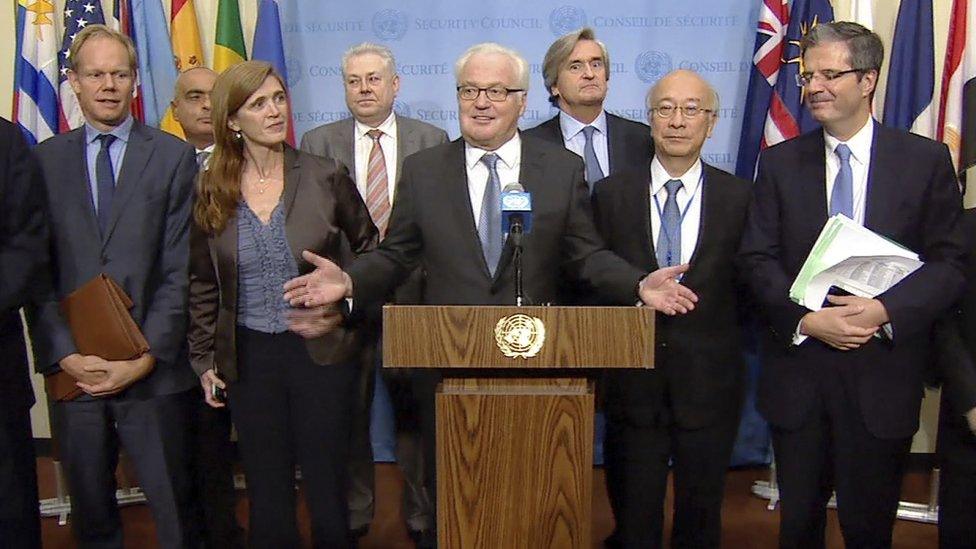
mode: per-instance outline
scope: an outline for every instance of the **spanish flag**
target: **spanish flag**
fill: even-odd
[[[215,39],[213,57],[213,69],[219,74],[229,67],[247,59],[245,44],[241,22],[238,0],[219,0],[217,14]]]
[[[171,9],[171,23],[170,28],[172,48],[178,72],[181,72],[204,65],[204,60],[196,14],[192,0],[172,0]],[[161,123],[162,129],[181,138],[185,138],[182,129],[173,116],[171,107],[166,113]]]

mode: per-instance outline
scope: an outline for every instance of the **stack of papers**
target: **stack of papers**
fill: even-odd
[[[843,215],[835,215],[828,220],[790,289],[789,296],[791,300],[813,311],[820,310],[831,286],[836,286],[854,295],[872,298],[884,292],[923,265],[917,254],[901,245],[873,232]]]

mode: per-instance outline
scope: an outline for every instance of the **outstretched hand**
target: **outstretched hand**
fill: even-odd
[[[284,286],[284,299],[294,307],[315,307],[333,304],[346,297],[351,297],[352,291],[351,278],[335,263],[312,252],[306,250],[302,252],[303,258],[315,267],[314,271],[287,281]]]
[[[690,264],[683,264],[659,269],[646,276],[639,284],[638,293],[641,300],[645,305],[665,314],[671,316],[678,314],[684,314],[694,309],[698,297],[693,291],[679,283],[677,277],[690,269]]]

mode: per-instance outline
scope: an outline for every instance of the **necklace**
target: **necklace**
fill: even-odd
[[[267,170],[262,173],[262,171],[258,163],[252,158],[253,164],[258,177],[258,185],[257,190],[259,194],[264,194],[266,190],[270,185],[269,176],[270,178],[270,173],[273,169],[275,163],[273,159],[270,166]]]

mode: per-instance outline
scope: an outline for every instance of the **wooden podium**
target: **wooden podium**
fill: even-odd
[[[604,368],[652,368],[654,355],[654,317],[651,308],[634,307],[385,306],[383,314],[383,367],[440,368],[445,377],[436,394],[437,450],[437,506],[438,546],[442,548],[581,548],[591,546],[594,387],[585,375]]]

